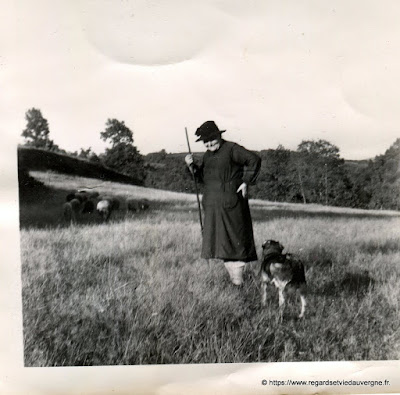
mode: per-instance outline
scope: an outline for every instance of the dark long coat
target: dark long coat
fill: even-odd
[[[253,234],[252,222],[247,198],[243,198],[242,193],[235,192],[244,181],[248,186],[256,181],[261,165],[261,159],[254,153],[235,143],[222,140],[221,147],[215,152],[208,151],[204,154],[201,166],[194,166],[194,174],[199,181],[204,183],[204,192],[202,202],[204,210],[204,225],[202,251],[201,256],[206,259],[215,258],[227,261],[242,261],[247,262],[257,260]]]

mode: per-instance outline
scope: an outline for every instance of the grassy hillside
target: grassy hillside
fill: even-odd
[[[75,176],[94,178],[102,180],[107,180],[137,185],[141,185],[141,182],[131,177],[121,174],[103,166],[83,159],[79,159],[74,157],[45,150],[35,148],[20,146],[18,149],[18,167],[19,171],[29,171],[33,170],[40,171],[53,171],[65,174],[71,174]]]
[[[201,363],[222,362],[370,360],[400,359],[400,334],[398,321],[400,301],[400,216],[395,212],[369,211],[251,201],[257,251],[265,239],[279,240],[289,251],[298,255],[305,263],[309,294],[305,319],[298,320],[299,303],[290,295],[282,323],[278,319],[278,301],[276,289],[269,288],[266,308],[261,308],[257,263],[247,268],[244,287],[238,288],[230,284],[223,265],[217,261],[208,262],[199,259],[201,240],[194,195],[169,192],[51,173],[31,172],[32,176],[48,188],[40,200],[21,203],[21,212],[36,219],[21,229],[24,344],[26,366],[74,366],[89,365]],[[80,218],[78,225],[68,226],[52,219],[66,191],[80,185],[99,185],[100,191],[125,198],[129,196],[149,198],[150,210],[137,214],[126,213],[123,208],[113,216],[110,223],[105,224],[90,217]]]

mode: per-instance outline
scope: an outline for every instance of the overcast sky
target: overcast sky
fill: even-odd
[[[275,148],[280,144],[293,150],[304,139],[325,139],[337,145],[345,159],[364,159],[383,153],[400,135],[400,102],[398,95],[400,68],[400,1],[336,0],[294,1],[276,0],[203,0],[133,1],[5,0],[2,4],[0,70],[1,129],[13,142],[22,142],[20,135],[25,126],[25,112],[32,107],[39,108],[49,123],[51,137],[60,147],[70,151],[91,147],[97,153],[104,151],[105,145],[99,138],[108,117],[122,120],[134,133],[135,144],[143,154],[164,149],[168,152],[186,151],[185,126],[191,135],[192,150],[202,150],[192,134],[203,121],[214,120],[221,129],[226,129],[225,138],[255,150]]]

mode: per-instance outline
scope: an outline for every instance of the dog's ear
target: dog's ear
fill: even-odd
[[[279,242],[279,247],[281,250],[282,252],[284,250],[284,246],[280,243]]]
[[[270,240],[265,240],[262,245],[262,249],[263,248],[268,244],[270,243]]]

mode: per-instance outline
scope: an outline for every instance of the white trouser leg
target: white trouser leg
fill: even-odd
[[[231,280],[233,284],[237,285],[241,285],[243,281],[243,272],[245,265],[245,263],[241,261],[227,261],[229,262],[224,262],[224,264],[229,274]]]

